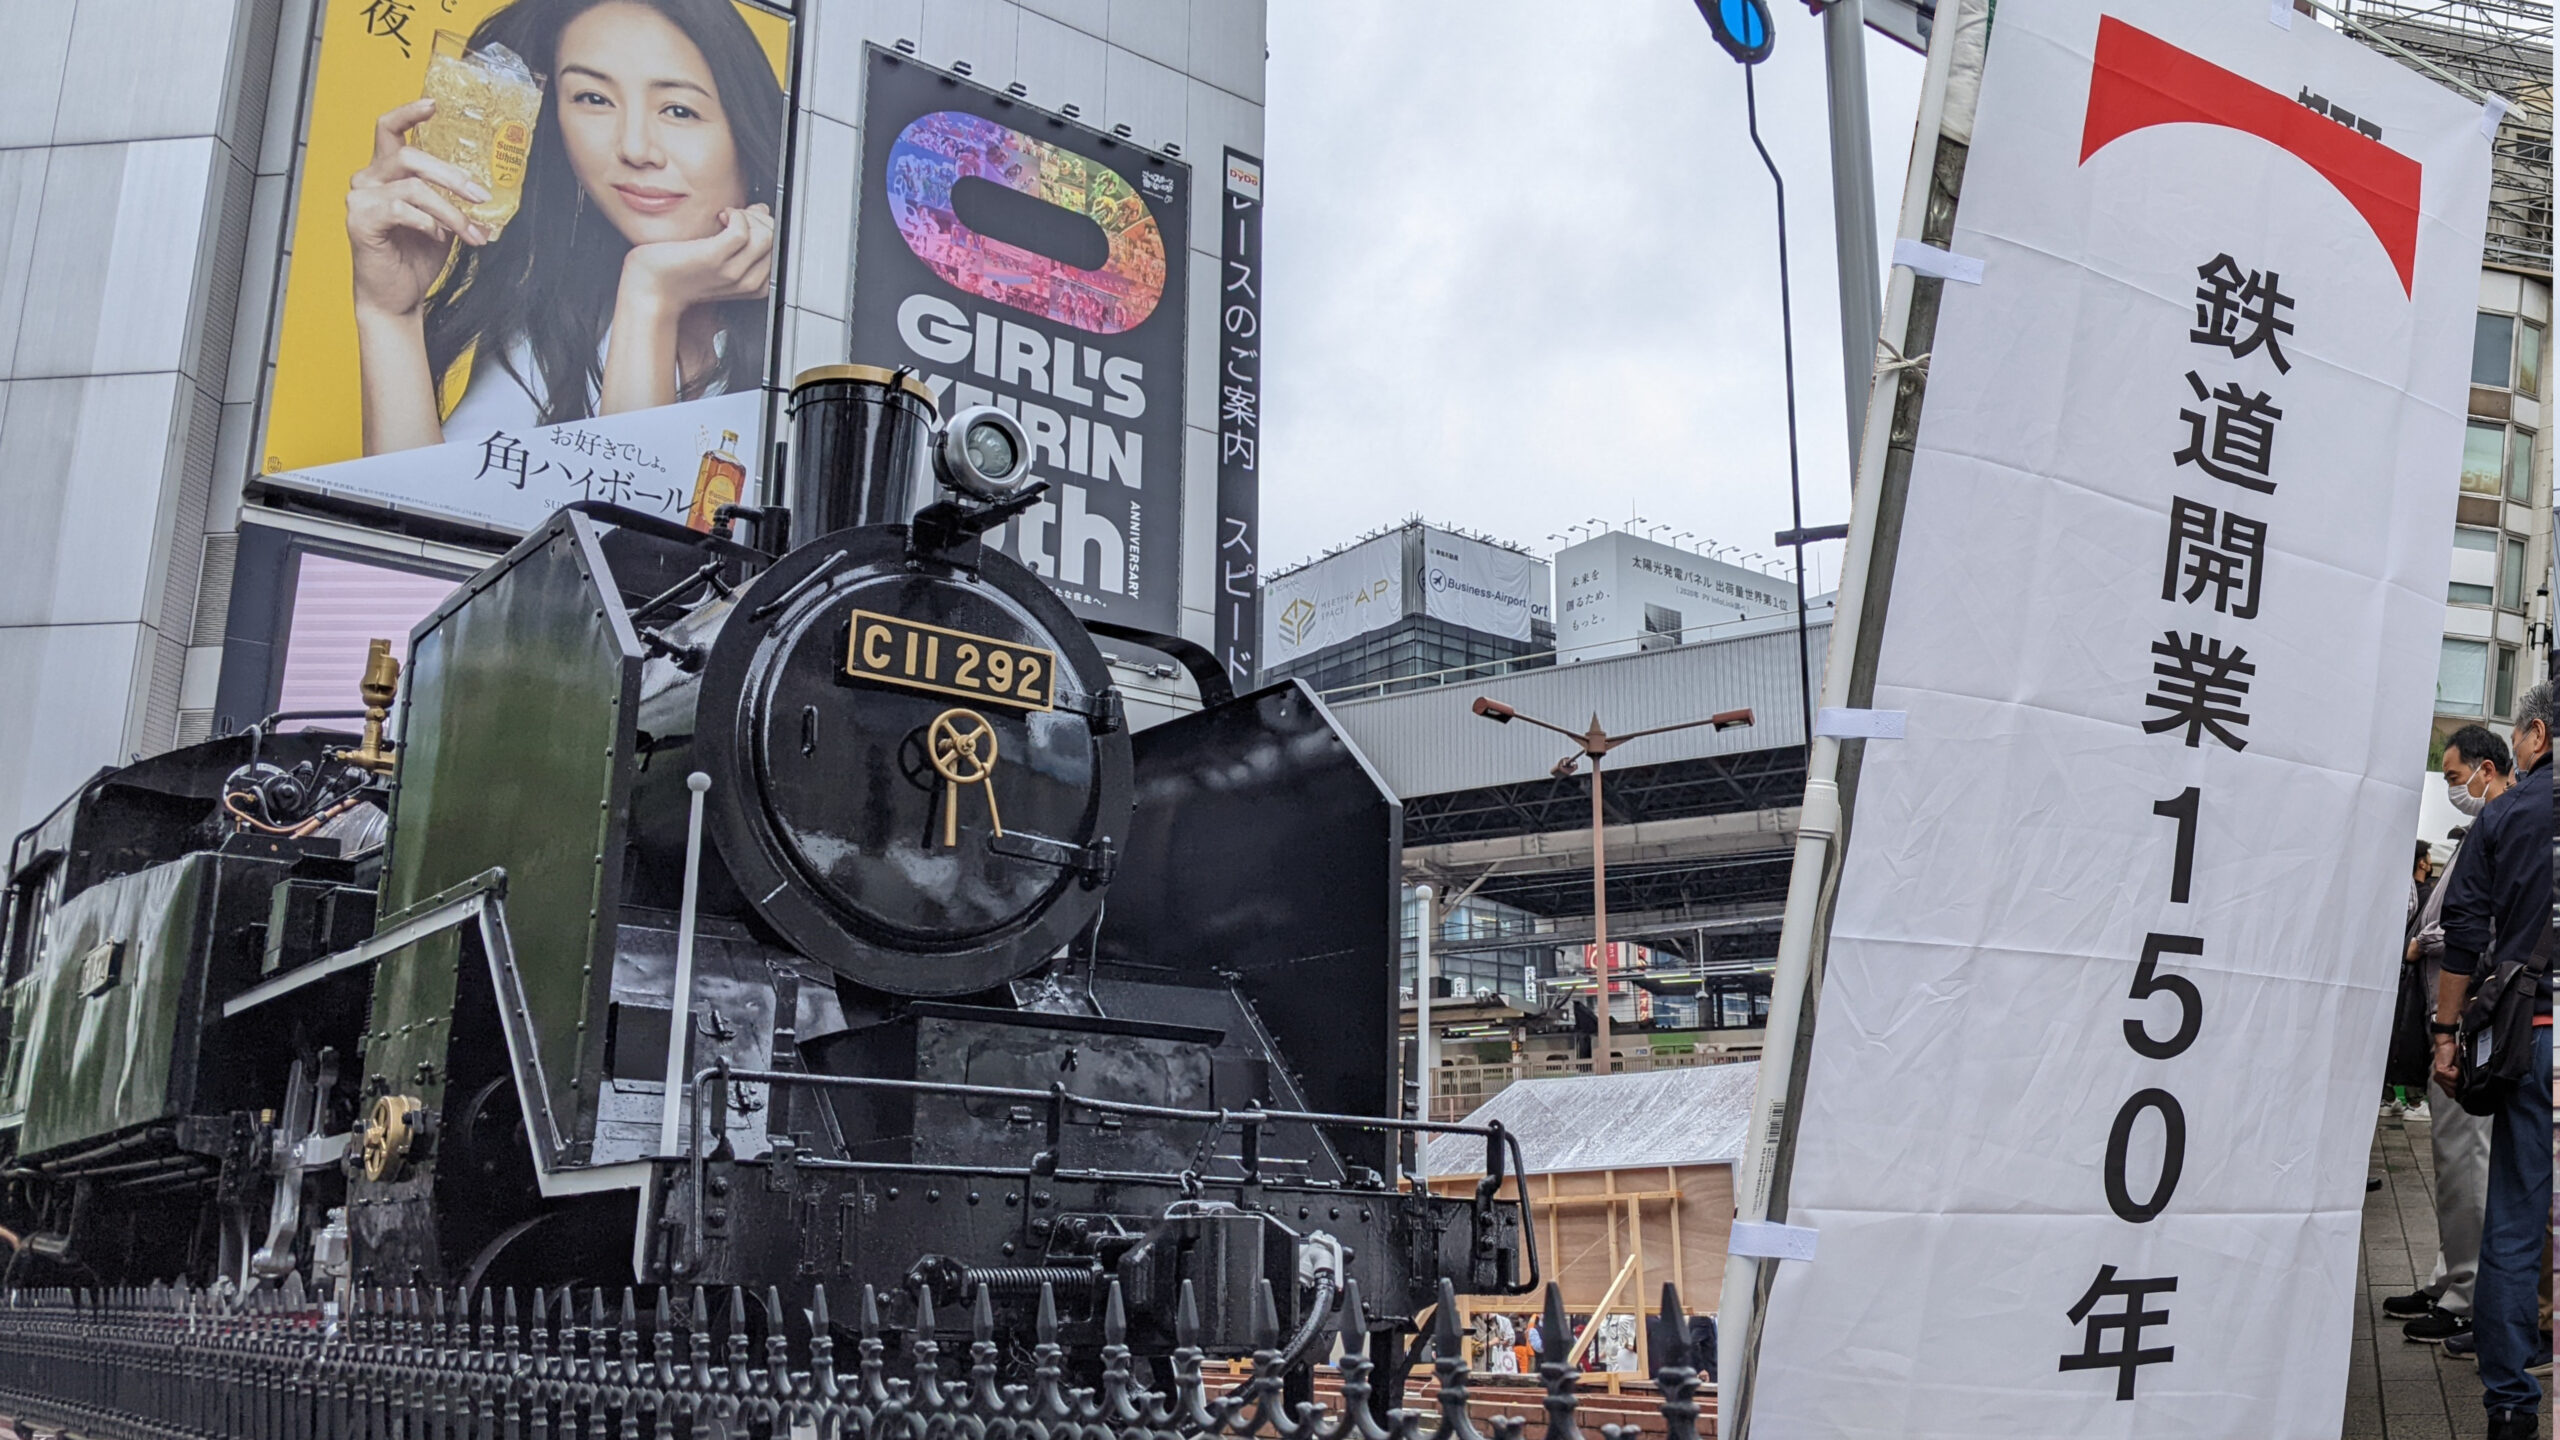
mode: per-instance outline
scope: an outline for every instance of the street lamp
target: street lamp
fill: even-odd
[[[1573,740],[1578,749],[1562,758],[1550,772],[1558,779],[1570,778],[1579,762],[1587,759],[1591,766],[1594,926],[1594,965],[1597,982],[1595,1075],[1611,1074],[1610,958],[1607,924],[1604,815],[1601,768],[1604,755],[1634,739],[1704,726],[1721,730],[1754,724],[1750,708],[1733,709],[1700,719],[1612,736],[1605,731],[1595,713],[1587,730],[1579,733],[1519,712],[1513,707],[1485,696],[1472,701],[1473,714],[1505,725],[1517,719]]]

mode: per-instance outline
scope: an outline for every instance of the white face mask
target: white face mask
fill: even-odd
[[[2447,797],[2453,808],[2466,817],[2478,817],[2487,803],[2485,799],[2471,793],[2467,786],[2448,782]],[[2475,781],[2485,773],[2475,768],[2473,774]]]

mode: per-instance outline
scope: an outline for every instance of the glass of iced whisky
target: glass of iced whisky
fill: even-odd
[[[424,85],[425,96],[437,102],[434,113],[411,137],[420,149],[460,168],[490,192],[486,202],[458,201],[465,215],[485,228],[493,241],[517,212],[543,95],[542,81],[506,46],[492,44],[471,52],[464,36],[441,30],[436,35]]]

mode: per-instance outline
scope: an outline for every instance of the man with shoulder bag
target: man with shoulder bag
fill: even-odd
[[[2428,1105],[2439,1250],[2426,1280],[2409,1294],[2389,1297],[2382,1303],[2385,1315],[2404,1320],[2403,1337],[2414,1343],[2468,1343],[2473,1337],[2473,1300],[2491,1144],[2491,1121],[2458,1105],[2450,1091],[2428,1082],[2435,1050],[2427,1028],[2436,1016],[2445,947],[2443,907],[2459,869],[2478,860],[2475,849],[2459,842],[2445,872],[2425,894],[2410,925],[2403,978],[2416,1004],[2410,1025]],[[2443,748],[2442,770],[2451,807],[2470,821],[2510,787],[2514,766],[2507,744],[2480,724],[2469,724],[2449,736]],[[2402,1037],[2395,1023],[2393,1063],[2398,1064]]]
[[[2517,778],[2474,821],[2443,901],[2444,954],[2434,1033],[2434,1078],[2467,1111],[2489,1118],[2492,1145],[2472,1319],[2491,1440],[2527,1440],[2536,1435],[2541,1388],[2529,1370],[2548,1349],[2537,1320],[2540,1270],[2552,1193],[2551,998],[2553,840],[2550,682],[2543,682],[2522,697],[2510,739]]]

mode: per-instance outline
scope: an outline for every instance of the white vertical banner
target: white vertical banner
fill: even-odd
[[[1753,1432],[1774,1437],[2335,1436],[2347,1377],[2359,1228],[2441,630],[2488,175],[2480,106],[2327,29],[2222,0],[2036,0],[1997,8],[1949,254],[1979,266],[1979,283],[1945,282],[1870,705],[1906,714],[1900,742],[1867,744],[1859,766],[1783,1220],[1819,1232],[1818,1260],[1777,1264],[1752,1401]]]

